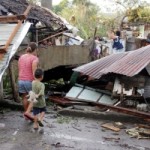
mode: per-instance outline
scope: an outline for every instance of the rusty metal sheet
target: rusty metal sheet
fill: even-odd
[[[138,74],[141,71],[150,63],[150,45],[143,47],[134,51],[126,52],[117,54],[113,54],[105,57],[101,59],[95,61],[81,66],[74,69],[72,70],[91,76],[91,77],[99,79],[102,75],[110,73],[113,73],[125,75],[131,77]]]

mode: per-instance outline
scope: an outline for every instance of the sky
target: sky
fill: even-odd
[[[112,1],[110,0],[91,0],[91,2],[96,4],[100,6],[102,3],[109,4],[107,3]],[[53,5],[55,5],[59,4],[62,0],[53,0]]]
[[[53,0],[53,5],[55,5],[59,4],[62,0]],[[102,1],[103,0],[91,0],[93,3],[100,4]]]
[[[98,5],[99,7],[100,5],[101,11],[105,12],[109,11],[110,12],[116,11],[115,10],[114,6],[115,7],[114,3],[110,0],[90,0],[91,2]],[[53,5],[55,5],[59,4],[62,0],[53,0]],[[108,7],[106,6],[112,6],[110,7],[106,8]]]

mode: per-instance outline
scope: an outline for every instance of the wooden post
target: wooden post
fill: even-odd
[[[14,71],[13,66],[13,61],[10,61],[9,67],[8,67],[10,78],[11,85],[12,89],[13,97],[16,102],[20,102],[19,99],[18,87],[16,83],[15,69]]]
[[[1,79],[0,86],[0,101],[4,100],[3,89],[3,79]]]
[[[123,102],[124,95],[123,91],[124,87],[124,83],[121,83],[121,90],[120,97],[120,101]]]

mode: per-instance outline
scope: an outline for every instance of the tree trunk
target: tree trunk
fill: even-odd
[[[51,10],[52,8],[52,0],[41,0],[41,4],[42,6],[47,8]]]

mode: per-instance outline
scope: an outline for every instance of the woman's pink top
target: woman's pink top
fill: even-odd
[[[34,79],[33,73],[32,70],[32,63],[34,62],[38,62],[38,57],[34,55],[30,54],[25,54],[21,56],[20,57],[18,62],[19,76],[19,80],[33,81]]]

